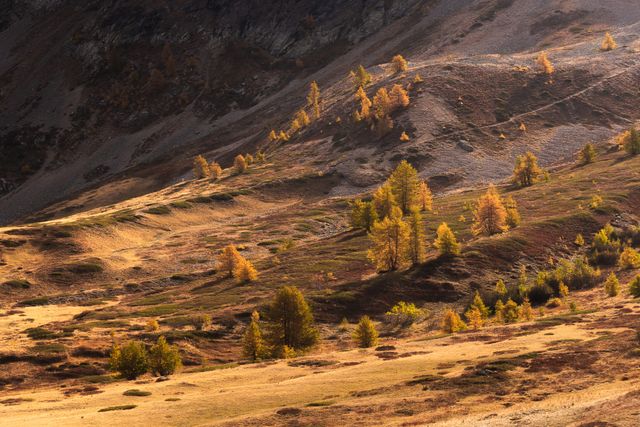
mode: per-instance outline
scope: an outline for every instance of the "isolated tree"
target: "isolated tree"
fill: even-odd
[[[588,164],[593,163],[595,159],[597,154],[593,144],[587,143],[580,151],[578,160],[581,165],[585,165]]]
[[[394,84],[389,94],[390,101],[391,101],[389,113],[394,111],[399,108],[407,108],[410,104],[410,99],[406,90],[402,86],[398,84]]]
[[[214,161],[209,165],[210,173],[210,177],[215,180],[219,179],[222,175],[222,167],[218,163]]]
[[[406,72],[408,69],[408,63],[402,55],[395,55],[392,59],[392,61],[391,61],[394,73],[399,73]]]
[[[561,280],[558,286],[558,294],[561,298],[565,298],[568,297],[569,293],[569,289],[567,285],[562,281]]]
[[[361,317],[359,323],[358,323],[354,332],[353,337],[357,345],[361,348],[368,348],[377,345],[378,341],[378,333],[373,323],[369,317],[365,315]]]
[[[268,354],[266,345],[262,335],[259,323],[260,317],[258,311],[253,311],[251,318],[251,321],[247,327],[243,335],[243,356],[253,361],[257,361],[267,357]]]
[[[273,129],[269,132],[268,137],[268,138],[270,142],[274,142],[274,141],[278,140],[278,136],[275,130]]]
[[[538,56],[536,60],[536,62],[540,70],[544,73],[548,75],[552,75],[554,72],[554,67],[551,62],[548,58],[546,52],[541,52]]]
[[[369,85],[372,81],[371,76],[366,70],[363,65],[359,65],[358,68],[350,73],[354,81],[355,87],[365,87]]]
[[[601,44],[601,50],[604,51],[608,51],[613,50],[617,48],[617,44],[614,39],[610,33],[611,32],[606,32],[604,36],[604,38]]]
[[[165,43],[162,53],[162,59],[165,71],[168,76],[172,77],[176,75],[176,65],[175,61],[170,45],[167,43]]]
[[[278,348],[288,347],[294,350],[304,350],[316,344],[318,340],[318,332],[315,327],[312,312],[302,293],[296,287],[290,286],[284,286],[278,290],[269,308],[269,318],[273,325],[271,339],[274,346]]]
[[[472,302],[470,306],[470,308],[474,308],[478,310],[480,313],[483,319],[487,319],[489,315],[489,310],[484,303],[478,291],[476,291]]]
[[[252,165],[254,163],[254,159],[252,155],[250,153],[246,153],[244,157],[247,165],[248,166]]]
[[[412,264],[416,265],[424,261],[426,255],[425,246],[426,240],[422,222],[422,216],[418,207],[413,207],[408,220],[409,232],[409,258]]]
[[[465,323],[456,312],[451,309],[446,309],[443,315],[443,318],[441,324],[442,330],[447,333],[454,333],[468,329]]]
[[[410,139],[409,135],[404,131],[403,131],[400,136],[400,141],[405,142],[409,141]]]
[[[611,272],[605,281],[604,286],[606,294],[610,297],[614,297],[618,295],[620,290],[620,284],[618,279],[615,273]]]
[[[194,158],[193,167],[194,177],[195,175],[196,179],[209,178],[211,175],[211,171],[208,163],[206,159],[201,155],[199,155]]]
[[[453,232],[445,222],[440,224],[437,230],[437,236],[434,245],[439,251],[442,256],[456,256],[460,254],[460,246]]]
[[[130,341],[121,348],[117,343],[113,346],[110,359],[110,365],[111,369],[118,372],[128,380],[132,380],[146,373],[149,369],[149,361],[147,352],[143,343],[139,341]]]
[[[391,184],[387,181],[380,187],[374,192],[373,199],[373,204],[377,212],[378,218],[383,219],[391,215],[394,208],[398,206]]]
[[[416,169],[409,163],[406,160],[402,160],[390,176],[388,180],[392,190],[394,197],[402,211],[405,215],[409,214],[412,208],[419,206],[420,198],[420,181]]]
[[[425,82],[419,73],[417,73],[414,78],[413,83],[415,84],[419,84]]]
[[[582,247],[585,243],[585,241],[583,235],[580,233],[579,232],[576,236],[574,243],[578,246]]]
[[[247,164],[245,158],[240,154],[238,154],[234,159],[234,167],[237,173],[240,174],[244,173],[247,169]]]
[[[232,277],[237,265],[243,260],[243,258],[232,243],[231,245],[227,245],[217,257],[218,267],[219,270],[224,271],[228,273],[229,277]]]
[[[364,120],[369,120],[371,113],[370,108],[371,110],[372,102],[368,97],[362,86],[359,86],[356,92],[355,97],[360,103],[360,109],[357,113],[357,121]]]
[[[486,235],[493,235],[507,230],[506,222],[507,212],[495,188],[492,184],[485,194],[478,199],[476,208],[474,211],[474,223],[471,229],[475,235],[485,234]]]
[[[640,298],[640,274],[639,274],[630,282],[629,287],[629,294],[635,298]]]
[[[160,336],[157,341],[157,343],[152,346],[149,352],[149,364],[152,374],[160,376],[167,376],[176,372],[182,365],[182,362],[177,345],[169,345],[164,336]]]
[[[510,228],[514,228],[520,225],[521,219],[519,212],[517,208],[517,204],[515,200],[514,200],[512,196],[509,196],[505,199],[504,204],[506,211],[506,225]]]
[[[307,96],[307,106],[311,108],[313,112],[314,116],[316,120],[320,118],[320,92],[319,87],[316,81],[311,81],[309,92]]]
[[[640,268],[640,253],[627,245],[622,252],[619,259],[619,264],[620,268],[625,269],[635,269]]]
[[[243,258],[234,266],[233,275],[235,279],[236,279],[238,283],[247,283],[252,282],[256,280],[258,276],[258,272],[257,271],[251,262]]]
[[[523,155],[517,157],[516,160],[513,179],[520,187],[531,186],[543,172],[539,166],[536,157],[532,152],[528,152]]]
[[[410,233],[408,225],[402,219],[398,208],[394,209],[399,211],[375,223],[369,235],[372,242],[372,247],[368,252],[368,258],[375,264],[378,271],[394,271],[406,265],[408,260]]]
[[[504,298],[507,294],[507,289],[503,280],[499,279],[496,283],[495,291],[499,298],[500,299]]]

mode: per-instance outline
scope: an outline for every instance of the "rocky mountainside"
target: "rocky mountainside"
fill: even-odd
[[[594,84],[610,83],[625,93],[633,93],[635,62],[632,47],[604,57],[594,49],[605,29],[615,29],[623,44],[635,40],[640,15],[632,0],[614,0],[604,3],[587,0],[534,2],[506,0],[448,1],[386,0],[276,1],[95,1],[89,2],[4,0],[0,31],[0,50],[9,53],[0,58],[0,191],[0,224],[21,221],[54,202],[76,197],[89,189],[108,188],[116,202],[188,178],[191,158],[201,152],[227,165],[237,152],[249,152],[264,144],[269,129],[284,126],[303,103],[307,84],[318,79],[324,95],[325,118],[300,138],[319,142],[297,160],[323,162],[326,170],[345,178],[337,193],[353,192],[377,183],[398,158],[410,158],[437,187],[504,177],[518,145],[507,145],[502,153],[476,151],[508,129],[496,125],[528,112],[529,104],[544,109],[527,117],[535,144],[545,146],[558,135],[571,135],[578,143],[613,132],[630,121],[609,98],[585,102],[572,96],[581,90],[589,98]],[[334,118],[350,116],[354,104],[345,75],[362,62],[381,84],[384,80],[384,65],[395,53],[403,53],[426,80],[425,89],[415,94],[417,107],[397,117],[398,129],[383,141],[361,131],[330,125]],[[560,62],[555,86],[551,88],[533,74],[513,72],[514,67],[532,66],[538,50],[553,49]],[[575,146],[544,151],[542,159],[551,163],[570,155]],[[462,146],[462,163],[452,169],[450,149]],[[401,130],[410,132],[413,142],[399,147],[396,141]],[[330,146],[334,143],[351,153],[344,159]],[[576,119],[586,122],[582,128],[562,126]],[[376,154],[378,169],[366,160]],[[565,110],[564,101],[582,103]],[[77,211],[87,205],[71,202]],[[497,170],[487,159],[499,162]]]

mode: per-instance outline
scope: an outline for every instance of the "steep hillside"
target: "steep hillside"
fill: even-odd
[[[640,7],[635,0],[440,0],[294,1],[220,0],[146,1],[0,0],[0,69],[0,368],[0,425],[149,425],[338,425],[637,425],[640,343],[640,243],[640,84]],[[182,369],[158,369],[158,353],[182,359]],[[120,365],[138,356],[140,371],[132,374]],[[292,322],[277,318],[279,309],[299,316]],[[319,85],[317,116],[312,81]]]

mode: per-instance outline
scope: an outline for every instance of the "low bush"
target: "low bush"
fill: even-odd
[[[392,309],[385,313],[385,317],[388,323],[393,326],[407,327],[418,321],[424,319],[427,315],[427,311],[416,307],[414,303],[408,303],[401,301],[392,307]]]

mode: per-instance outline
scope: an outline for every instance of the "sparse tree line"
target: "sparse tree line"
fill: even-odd
[[[196,179],[208,179],[217,180],[221,178],[223,173],[223,170],[219,163],[213,160],[210,164],[203,155],[197,155],[193,161],[193,172]],[[248,153],[244,155],[239,154],[235,157],[232,170],[237,174],[242,174],[246,172],[251,165],[263,163],[267,160],[264,152],[258,151],[255,156]]]

